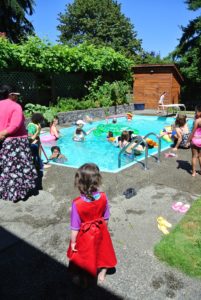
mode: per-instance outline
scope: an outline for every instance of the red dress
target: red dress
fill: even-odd
[[[67,253],[67,255],[71,263],[90,274],[90,275],[97,276],[97,269],[102,268],[111,268],[115,266],[117,262],[114,250],[108,229],[105,221],[103,217],[107,202],[105,193],[100,193],[101,197],[97,200],[89,202],[85,202],[81,197],[76,198],[74,201],[76,208],[81,220],[81,226],[79,232],[77,236],[76,245],[77,252],[73,252],[70,244]]]

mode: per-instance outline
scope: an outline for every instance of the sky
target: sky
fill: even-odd
[[[137,38],[142,39],[142,46],[145,51],[153,51],[157,54],[160,54],[161,58],[166,56],[175,49],[182,34],[181,26],[186,27],[189,21],[200,15],[200,10],[195,12],[188,10],[184,0],[117,0],[121,5],[121,12],[130,19],[131,23],[134,25],[134,29],[137,33]],[[34,26],[36,34],[41,38],[46,38],[51,42],[56,43],[58,39],[59,33],[56,28],[59,23],[58,18],[58,13],[64,13],[66,4],[72,3],[74,0],[35,0],[36,5],[35,8],[35,13],[29,18]]]

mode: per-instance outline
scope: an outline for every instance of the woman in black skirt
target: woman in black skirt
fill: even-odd
[[[37,173],[33,164],[33,161],[24,121],[25,120],[21,106],[17,103],[18,93],[13,89],[5,85],[0,87],[0,159],[0,199],[9,200],[14,202],[25,199],[31,194],[36,187]]]

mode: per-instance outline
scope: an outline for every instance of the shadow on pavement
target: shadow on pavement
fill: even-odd
[[[177,168],[178,169],[182,169],[186,171],[190,174],[192,173],[191,170],[192,172],[192,167],[190,163],[188,161],[182,160],[177,160],[178,165]]]
[[[95,285],[86,289],[82,289],[72,284],[69,272],[67,267],[18,237],[0,226],[0,299],[7,300],[14,299],[18,299],[22,300],[26,299],[33,300],[31,299],[55,300],[59,299],[74,300],[81,299],[85,300],[96,299],[105,299],[118,300],[122,298],[113,294],[102,287]]]

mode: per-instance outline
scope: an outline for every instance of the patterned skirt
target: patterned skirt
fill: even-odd
[[[26,138],[10,138],[12,139],[7,139],[1,143],[0,148],[0,199],[15,201],[22,200],[26,198],[36,187],[37,172],[33,164],[33,160],[28,139]]]

